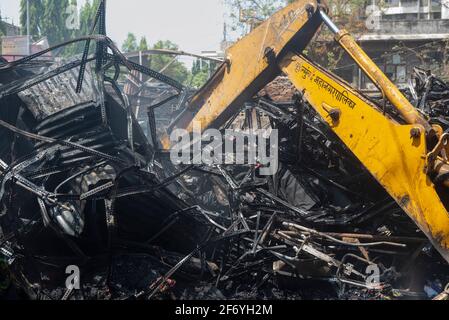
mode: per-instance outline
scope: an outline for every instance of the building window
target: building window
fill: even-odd
[[[385,2],[388,7],[395,7],[399,6],[399,0],[386,0]]]
[[[398,54],[396,54],[392,56],[392,63],[395,65],[397,65],[401,63],[401,56]]]
[[[385,73],[388,78],[392,81],[398,84],[401,83],[406,83],[407,81],[407,66],[404,64],[399,65],[393,64],[386,64],[385,69]]]
[[[395,80],[399,83],[406,83],[407,79],[407,69],[406,65],[398,65],[396,69],[396,76],[397,80]]]
[[[385,69],[385,73],[388,78],[392,81],[396,81],[396,67],[393,65],[386,65]]]
[[[432,18],[435,19],[441,19],[442,17],[441,12],[435,12],[432,14]]]
[[[402,56],[398,54],[394,54],[394,55],[387,57],[383,68],[382,69],[390,80],[398,84],[402,84],[407,82],[407,66]]]

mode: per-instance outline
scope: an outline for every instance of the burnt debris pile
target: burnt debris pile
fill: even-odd
[[[177,81],[126,58],[105,35],[102,4],[97,17],[95,34],[48,49],[54,51],[74,43],[85,43],[84,54],[67,59],[43,59],[46,51],[14,62],[1,61],[0,67],[0,295],[42,299],[354,299],[447,298],[448,266],[416,226],[321,120],[284,79],[279,79],[241,107],[241,111],[222,128],[246,132],[262,129],[278,131],[279,168],[274,175],[261,175],[261,164],[225,165],[176,165],[161,147],[160,139],[172,120],[187,106],[192,92]],[[409,91],[419,108],[435,122],[449,129],[449,87],[432,75],[417,69],[415,82]]]

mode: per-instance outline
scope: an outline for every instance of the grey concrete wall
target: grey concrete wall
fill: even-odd
[[[381,29],[369,33],[375,34],[445,34],[449,33],[449,19],[439,19],[437,20],[403,20],[381,21]]]

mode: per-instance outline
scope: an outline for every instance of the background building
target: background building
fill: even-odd
[[[429,69],[436,74],[449,80],[448,56],[449,44],[449,0],[387,0],[383,4],[378,0],[368,2],[380,11],[367,10],[365,15],[360,18],[365,19],[367,28],[356,36],[364,49],[390,78],[400,86],[406,85],[412,73],[415,66]],[[361,73],[358,67],[353,64],[349,58],[345,57],[339,62],[336,73],[360,88],[372,89],[373,85]]]
[[[20,34],[20,27],[17,26],[13,24],[8,23],[4,21],[0,21],[0,23],[2,23],[4,27],[5,33],[6,31],[6,36],[16,36]]]
[[[18,51],[17,47],[23,47],[23,44],[26,43],[26,40],[22,41],[19,41],[20,36],[20,27],[14,25],[6,22],[0,17],[1,30],[0,35],[0,55],[5,56],[6,60],[11,60],[11,58],[8,59],[6,56],[7,54],[9,56],[12,51]]]

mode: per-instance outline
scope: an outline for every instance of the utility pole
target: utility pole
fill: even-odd
[[[27,0],[26,8],[27,14],[27,23],[26,21],[27,27],[27,41],[28,55],[32,54],[31,53],[30,35],[30,21],[29,4],[29,0]]]

